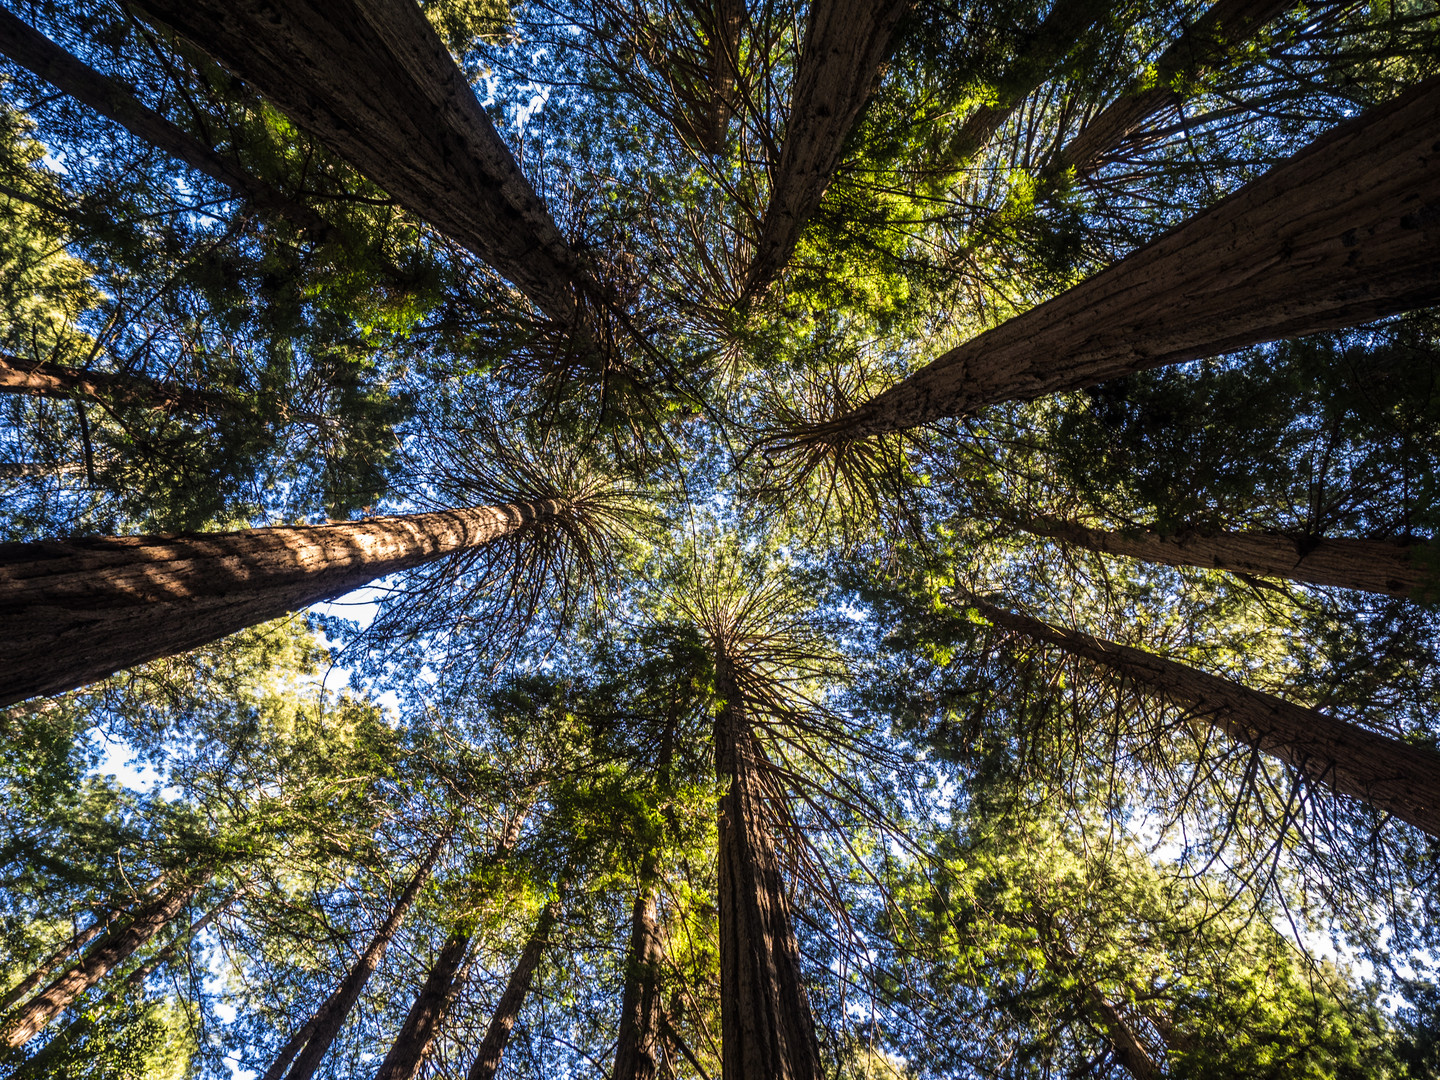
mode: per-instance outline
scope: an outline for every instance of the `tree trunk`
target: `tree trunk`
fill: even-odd
[[[565,508],[556,499],[536,502],[319,525],[270,527],[227,533],[106,537],[0,544],[0,707],[33,695],[63,692],[145,661],[194,648],[244,628],[341,594],[379,577],[495,540],[529,526],[539,526]]]
[[[1055,68],[1072,50],[1077,40],[1112,5],[1108,0],[1058,0],[994,90],[997,100],[992,104],[982,104],[961,124],[943,151],[938,169],[946,174],[962,168],[985,147],[1023,101],[1050,77]]]
[[[1440,127],[1440,78],[1431,78],[1395,100],[1336,128],[1213,207],[1084,283],[948,352],[865,404],[805,434],[812,439],[846,441],[970,414],[998,402],[1032,399],[1117,378],[1147,368],[1210,356],[1273,340],[1354,325],[1440,300]]]
[[[802,228],[816,210],[840,160],[845,141],[878,82],[896,24],[914,0],[835,0],[810,5],[806,32],[792,91],[792,101],[779,161],[772,174],[770,198],[743,291],[749,297],[758,296],[788,263]]]
[[[277,1080],[289,1051],[294,1057],[294,1064],[286,1075],[288,1080],[310,1080],[353,1008],[370,977],[378,967],[390,943],[454,831],[453,823],[436,840],[396,902],[390,913],[346,977],[305,1026],[303,1049],[292,1050],[289,1043],[266,1075],[266,1080]]]
[[[1220,65],[1235,46],[1249,40],[1265,25],[1293,7],[1293,0],[1218,0],[1198,20],[1177,38],[1140,80],[1134,82],[1056,154],[1045,171],[1052,176],[1073,168],[1082,175],[1096,168],[1106,156],[1153,117],[1181,101],[1181,85],[1192,82]]]
[[[472,942],[469,930],[455,930],[447,937],[409,1013],[376,1076],[376,1080],[412,1080],[417,1074],[458,989],[456,979]]]
[[[1421,540],[1370,540],[1346,538],[1296,538],[1280,534],[1187,532],[1169,535],[1146,531],[1111,532],[1056,518],[1017,519],[1016,524],[1028,532],[1100,552],[1174,566],[1190,566],[1293,580],[1321,586],[1351,589],[1418,600],[1433,599],[1440,581],[1440,553],[1432,542]]]
[[[73,475],[87,473],[85,462],[59,462],[55,463],[11,461],[0,463],[0,480],[27,479]]]
[[[1067,939],[1063,929],[1048,913],[1043,913],[1053,935],[1052,941],[1084,997],[1084,1009],[1109,1043],[1114,1059],[1137,1080],[1159,1080],[1160,1072],[1152,1054],[1135,1032],[1120,1010],[1080,970],[1080,959]]]
[[[299,126],[386,190],[405,207],[495,267],[552,319],[570,323],[577,312],[576,287],[584,285],[573,253],[475,96],[466,78],[413,0],[137,0],[136,6],[145,16],[164,22],[267,97]]]
[[[759,753],[735,676],[726,657],[717,657],[716,691],[725,704],[715,723],[717,777],[728,787],[720,803],[718,850],[722,1072],[723,1080],[819,1080],[821,1073],[814,1023],[800,976],[799,953],[788,902],[763,805]]]
[[[709,33],[710,59],[709,82],[711,97],[709,152],[717,155],[723,153],[730,119],[734,112],[740,60],[741,40],[747,16],[744,0],[714,0],[709,12],[714,24],[706,28]]]
[[[27,997],[44,983],[49,974],[65,960],[98,937],[116,920],[124,914],[124,908],[112,908],[86,928],[75,933],[24,979],[0,996],[0,1016]]]
[[[376,1080],[410,1080],[417,1075],[464,980],[462,967],[474,934],[467,928],[456,928],[446,939],[406,1019],[379,1070]],[[515,847],[526,816],[526,811],[520,811],[509,819],[495,850],[485,861],[487,869],[496,865]]]
[[[43,1077],[58,1075],[53,1066],[60,1055],[77,1046],[95,1024],[94,1016],[113,1004],[124,994],[142,988],[149,975],[173,958],[180,945],[191,941],[234,903],[236,897],[232,895],[196,920],[185,932],[178,936],[146,962],[127,975],[120,987],[112,990],[89,1012],[74,1019],[36,1054],[17,1067],[7,1080],[39,1080]]]
[[[1114,671],[1191,710],[1232,737],[1290,765],[1313,784],[1322,785],[1408,823],[1434,837],[1440,837],[1440,752],[1391,738],[1150,653],[1037,620],[970,596],[966,600],[995,625],[1052,645]]]
[[[110,931],[78,961],[33,998],[9,1014],[1,1026],[4,1045],[13,1048],[23,1045],[117,965],[122,963],[174,919],[199,889],[204,880],[175,886],[140,907],[124,926]]]
[[[0,53],[127,130],[229,188],[259,209],[282,217],[321,243],[335,238],[334,228],[312,209],[292,199],[192,137],[159,114],[140,103],[122,84],[92,69],[9,12],[0,7]]]
[[[558,917],[560,902],[558,896],[544,908],[500,999],[478,1053],[467,1075],[467,1080],[493,1080],[501,1062],[506,1044],[531,985],[534,974],[549,943],[549,935]]]
[[[201,414],[212,411],[219,403],[203,393],[188,388],[170,385],[144,376],[88,371],[39,360],[32,361],[0,352],[0,393],[60,398],[78,398],[167,412],[178,411]]]

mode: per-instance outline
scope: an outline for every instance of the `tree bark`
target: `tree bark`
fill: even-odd
[[[1435,837],[1440,837],[1440,752],[1380,734],[1155,655],[1000,608],[971,595],[965,600],[990,622],[1108,668],[1190,709],[1236,740],[1286,763],[1310,781],[1398,818]]]
[[[730,119],[734,112],[736,90],[739,74],[741,40],[747,17],[744,0],[714,0],[708,12],[713,17],[713,25],[708,27],[710,52],[709,82],[711,93],[711,112],[708,150],[713,154],[723,153]]]
[[[534,974],[549,943],[550,933],[559,915],[560,901],[558,897],[545,906],[498,1003],[478,1053],[467,1074],[467,1080],[493,1080],[501,1062],[506,1044],[532,983]]]
[[[44,360],[30,360],[0,352],[0,393],[60,398],[79,398],[168,412],[177,411],[202,414],[211,411],[218,403],[202,392],[165,383],[140,375],[97,372],[68,367]]]
[[[172,959],[181,944],[192,941],[236,900],[236,896],[231,895],[199,918],[183,933],[174,939],[150,959],[126,976],[121,985],[107,993],[89,1014],[78,1016],[44,1046],[37,1054],[23,1062],[9,1076],[9,1080],[38,1080],[42,1077],[56,1075],[53,1065],[61,1054],[78,1045],[95,1023],[94,1015],[117,1001],[122,994],[142,988],[149,975]]]
[[[464,980],[462,968],[474,934],[468,927],[454,929],[444,943],[406,1019],[379,1070],[376,1080],[410,1080],[417,1075]],[[488,868],[497,865],[514,847],[527,814],[522,810],[510,818],[496,848],[485,861]]]
[[[204,879],[176,885],[138,908],[124,926],[111,930],[79,960],[28,1002],[13,1011],[0,1026],[4,1045],[13,1048],[22,1046],[112,969],[123,962],[174,919],[199,889]]]
[[[1293,0],[1218,0],[1191,26],[1185,30],[1156,61],[1152,70],[1132,84],[1094,118],[1056,155],[1045,171],[1053,175],[1074,168],[1080,175],[1096,169],[1106,156],[1153,117],[1182,101],[1181,84],[1197,79],[1222,64],[1231,48],[1252,38],[1261,28],[1293,7]]]
[[[244,628],[348,591],[377,578],[544,523],[564,509],[556,499],[533,502],[311,526],[281,526],[225,533],[106,537],[0,544],[0,707],[33,695],[63,692],[145,661],[194,648]]]
[[[286,1075],[287,1080],[310,1080],[356,1003],[368,980],[378,967],[390,943],[455,830],[453,823],[437,839],[401,894],[388,916],[348,974],[301,1031],[308,1030],[302,1048],[292,1052],[295,1062]],[[266,1080],[278,1080],[287,1056],[283,1050],[281,1056],[266,1074]]]
[[[725,703],[715,723],[717,776],[727,788],[720,805],[718,852],[722,1051],[722,1080],[819,1080],[821,1072],[814,1022],[800,975],[799,953],[787,896],[763,806],[759,752],[732,667],[724,656],[716,657],[716,691]]]
[[[863,405],[807,433],[810,438],[846,441],[975,413],[986,406],[1084,387],[1159,365],[1178,363],[1266,342],[1366,322],[1440,300],[1440,78],[1431,78],[1393,101],[1328,132],[1293,157],[1165,236],[1054,299],[957,347]]]
[[[335,239],[335,229],[312,209],[296,201],[207,146],[137,100],[121,83],[96,71],[4,9],[0,7],[0,53],[137,136],[228,187],[262,211],[284,218],[319,242]]]
[[[1417,600],[1433,598],[1440,583],[1440,553],[1432,542],[1423,540],[1370,540],[1346,538],[1297,538],[1279,534],[1188,532],[1170,535],[1146,531],[1112,532],[1057,518],[1018,519],[1015,524],[1028,532],[1100,552],[1174,566],[1189,566],[1288,579],[1322,586],[1351,589]]]
[[[106,912],[104,918],[98,918],[89,926],[75,933],[24,979],[0,996],[0,1016],[27,997],[44,983],[45,978],[65,960],[101,935],[113,922],[124,914],[123,909],[114,908]]]
[[[1109,1043],[1115,1060],[1137,1080],[1158,1080],[1160,1073],[1152,1054],[1135,1032],[1119,1009],[1080,970],[1080,959],[1067,939],[1063,930],[1049,913],[1043,913],[1049,929],[1053,931],[1052,940],[1064,963],[1069,969],[1084,997],[1084,1008]]]
[[[992,104],[983,104],[974,110],[950,139],[941,157],[939,169],[947,173],[962,168],[985,147],[1023,101],[1051,76],[1055,68],[1069,53],[1078,40],[1111,5],[1107,0],[1057,0],[1022,52],[994,90],[997,100]]]
[[[840,162],[843,145],[880,78],[895,26],[914,0],[835,0],[810,5],[807,27],[792,91],[792,99],[779,161],[772,175],[770,198],[743,290],[747,297],[759,296],[789,261],[802,228],[815,212]]]
[[[471,89],[466,78],[413,0],[137,0],[135,8],[171,27],[262,93],[299,126],[386,190],[405,207],[495,267],[552,319],[571,323],[577,312],[576,288],[586,288],[574,255]]]

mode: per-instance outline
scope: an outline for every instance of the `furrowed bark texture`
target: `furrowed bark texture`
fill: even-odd
[[[492,1080],[499,1068],[507,1042],[529,990],[536,970],[549,943],[549,936],[559,915],[560,903],[558,897],[545,906],[508,981],[475,1059],[467,1075],[467,1080]]]
[[[78,961],[33,998],[12,1012],[0,1026],[5,1046],[13,1048],[22,1046],[112,969],[123,962],[171,922],[188,903],[200,886],[201,881],[174,887],[138,908],[126,924],[109,932]]]
[[[456,988],[456,979],[470,947],[471,934],[467,931],[456,930],[447,937],[403,1025],[376,1075],[376,1080],[410,1080],[417,1075],[452,1001]]]
[[[143,105],[119,82],[97,72],[8,11],[0,7],[0,53],[147,142],[176,157],[198,171],[227,186],[257,208],[284,218],[319,241],[334,239],[335,229],[311,208],[297,202],[202,143],[159,114]]]
[[[69,690],[129,666],[196,647],[252,625],[344,593],[378,577],[494,540],[551,517],[562,508],[554,499],[535,502],[310,526],[269,527],[229,533],[110,537],[0,544],[0,707],[31,696]]]
[[[771,194],[743,292],[749,297],[760,294],[788,263],[802,228],[818,207],[840,161],[844,143],[879,80],[895,26],[914,0],[836,0],[811,5],[779,161],[772,175]]]
[[[618,1042],[611,1080],[655,1080],[659,1073],[660,1059],[659,1033],[661,1007],[658,979],[664,956],[658,921],[657,888],[652,865],[648,875],[642,873],[643,885],[634,903],[631,935],[627,957],[627,973],[622,996]]]
[[[966,598],[988,621],[1113,670],[1191,709],[1232,737],[1290,765],[1309,780],[1400,819],[1433,836],[1440,837],[1440,753],[1391,738],[1150,653],[1008,611],[973,596]]]
[[[1292,0],[1218,0],[1160,56],[1144,81],[1137,81],[1097,115],[1056,155],[1046,172],[1062,172],[1073,167],[1081,174],[1096,169],[1106,155],[1124,143],[1129,136],[1156,115],[1182,101],[1181,83],[1202,77],[1224,61],[1229,50],[1253,37],[1262,27],[1294,6]]]
[[[0,996],[0,1015],[27,997],[44,983],[45,979],[65,960],[91,942],[107,929],[109,925],[123,914],[123,909],[113,909],[103,918],[98,918],[88,927],[74,934],[19,983]]]
[[[136,9],[166,24],[257,89],[298,125],[386,190],[405,207],[488,262],[553,319],[571,322],[577,310],[576,287],[582,283],[573,253],[474,94],[465,77],[413,0],[136,0]]]
[[[1316,585],[1358,590],[1411,599],[1431,599],[1440,587],[1440,551],[1429,541],[1302,538],[1260,533],[1185,533],[1169,535],[1145,531],[1115,532],[1093,528],[1061,519],[1037,518],[1017,522],[1025,531],[1096,551],[1174,566],[1189,566],[1289,579]]]
[[[819,434],[846,439],[902,430],[948,417],[968,416],[988,405],[1088,386],[1151,367],[1215,355],[1259,343],[1353,325],[1440,300],[1440,78],[1431,78],[1390,103],[1338,127],[1213,207],[1084,283],[950,351],[865,404],[824,426]]]
[[[710,131],[708,148],[713,155],[723,153],[729,124],[735,108],[736,87],[739,71],[741,39],[747,19],[744,0],[715,0],[709,11],[714,24],[706,27],[709,34],[710,54],[709,84],[711,91]]]
[[[979,106],[956,131],[945,148],[940,167],[947,172],[964,166],[985,147],[1025,98],[1049,78],[1057,65],[1066,57],[1078,39],[1111,6],[1108,0],[1057,0],[1025,48],[995,90],[998,101]]]
[[[716,688],[725,705],[715,724],[717,775],[728,786],[720,805],[718,855],[722,1049],[722,1080],[819,1080],[821,1072],[815,1027],[800,974],[799,955],[789,904],[763,806],[758,750],[733,671],[722,655],[717,658]]]
[[[203,393],[137,375],[97,372],[65,367],[48,361],[30,360],[0,352],[0,393],[63,398],[79,398],[152,409],[158,411],[208,412],[213,404]]]
[[[310,1080],[358,1000],[363,988],[379,965],[390,943],[453,833],[453,826],[438,837],[396,902],[391,911],[347,976],[306,1025],[309,1030],[303,1049],[299,1050],[287,1075],[288,1080]],[[268,1080],[277,1072],[273,1064],[266,1076]]]

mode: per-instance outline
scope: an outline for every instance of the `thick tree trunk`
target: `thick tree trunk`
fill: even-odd
[[[1390,103],[1341,125],[1212,208],[1084,283],[952,350],[863,405],[808,434],[840,442],[972,414],[988,405],[1011,400],[1028,400],[1117,378],[1142,369],[1210,356],[1256,344],[1366,322],[1440,300],[1440,108],[1440,78],[1431,78]]]
[[[149,975],[172,959],[181,945],[192,941],[236,900],[234,894],[198,918],[187,930],[173,940],[146,962],[127,975],[120,986],[112,990],[87,1014],[76,1017],[35,1055],[24,1062],[9,1076],[9,1080],[33,1080],[57,1074],[53,1067],[59,1057],[78,1045],[95,1023],[95,1016],[118,1001],[122,995],[141,989]]]
[[[447,937],[403,1025],[376,1075],[376,1080],[410,1080],[417,1075],[457,991],[456,980],[470,947],[471,935],[468,930],[455,930]]]
[[[329,525],[269,527],[229,533],[107,537],[0,544],[0,707],[31,696],[69,690],[129,666],[196,647],[252,625],[344,593],[374,579],[541,524],[564,508],[554,499],[530,503],[370,519]]]
[[[1394,739],[1149,653],[1009,611],[972,596],[966,600],[993,624],[1055,646],[1111,670],[1188,708],[1232,737],[1288,764],[1313,783],[1365,803],[1440,838],[1440,752]]]
[[[736,90],[739,74],[741,41],[747,18],[744,0],[714,0],[708,13],[713,18],[713,25],[708,26],[710,56],[709,85],[711,93],[708,144],[709,153],[722,154],[727,141],[728,126],[735,109]]]
[[[333,239],[336,231],[316,211],[292,199],[192,137],[159,114],[143,105],[120,83],[92,69],[9,12],[0,7],[0,52],[56,87],[141,138],[229,188],[257,208],[283,218],[321,242]]]
[[[287,1051],[294,1055],[294,1064],[286,1074],[287,1080],[310,1080],[359,998],[368,980],[378,967],[389,945],[453,833],[453,824],[438,837],[365,950],[342,982],[303,1028],[306,1033],[302,1049],[292,1050],[289,1043],[277,1061],[266,1074],[266,1080],[276,1080],[282,1070]]]
[[[1142,79],[1136,81],[1096,116],[1058,153],[1045,171],[1054,174],[1074,168],[1080,175],[1095,169],[1103,159],[1152,118],[1181,101],[1181,86],[1196,80],[1223,63],[1231,50],[1252,38],[1265,25],[1293,7],[1293,0],[1218,0],[1163,53]]]
[[[1023,101],[1051,76],[1054,69],[1072,50],[1077,40],[1111,5],[1110,0],[1058,0],[994,90],[997,101],[979,106],[957,129],[943,151],[938,169],[947,173],[962,168],[985,147]]]
[[[501,1063],[505,1047],[531,985],[534,974],[550,941],[550,935],[560,911],[560,901],[558,897],[545,906],[507,983],[475,1059],[467,1074],[467,1080],[493,1080]]]
[[[1299,538],[1265,533],[1184,533],[1169,535],[1145,531],[1112,532],[1057,518],[1036,518],[1015,521],[1025,531],[1096,551],[1174,566],[1189,566],[1288,579],[1326,587],[1346,588],[1411,599],[1431,599],[1440,587],[1440,550],[1430,541]]]
[[[726,704],[715,722],[717,777],[728,787],[720,803],[718,852],[722,1049],[722,1080],[819,1080],[821,1072],[815,1027],[800,974],[799,953],[788,900],[763,806],[759,753],[730,662],[717,656],[716,690]]]
[[[444,943],[406,1019],[377,1074],[376,1080],[410,1080],[417,1075],[464,981],[463,966],[473,935],[467,926],[454,929]],[[527,814],[522,810],[510,818],[496,848],[485,861],[486,869],[493,868],[513,850]]]
[[[772,174],[770,198],[744,288],[746,296],[758,296],[788,263],[802,228],[818,207],[840,161],[844,143],[879,80],[895,26],[914,0],[834,0],[810,5],[807,28],[792,91],[791,106],[778,163]]]
[[[192,898],[203,881],[175,885],[141,906],[125,924],[108,932],[76,963],[31,999],[8,1015],[0,1025],[5,1045],[12,1048],[22,1046],[116,966],[122,963],[172,921]]]
[[[103,918],[98,918],[89,926],[77,932],[53,952],[19,983],[7,990],[0,998],[0,1016],[41,986],[45,980],[61,963],[101,935],[113,922],[124,914],[124,910],[117,908],[107,912]]]
[[[658,884],[651,864],[648,875],[642,871],[642,886],[634,904],[631,935],[626,959],[627,969],[621,1005],[619,1030],[616,1054],[611,1080],[655,1080],[659,1073],[660,1059],[659,1031],[662,1006],[659,991],[659,973],[664,960],[663,946],[658,919]]]
[[[572,321],[577,311],[576,287],[583,285],[574,255],[454,61],[413,0],[140,0],[134,5],[147,16],[162,21],[256,88],[297,124],[395,197],[402,205],[494,266],[554,320]]]
[[[89,371],[66,367],[48,361],[30,360],[0,352],[0,393],[61,398],[78,398],[168,412],[177,411],[202,414],[211,411],[218,403],[202,392],[168,384],[144,376]]]

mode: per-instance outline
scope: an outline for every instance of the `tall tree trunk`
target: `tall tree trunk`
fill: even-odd
[[[344,593],[378,577],[496,540],[529,526],[540,527],[565,508],[559,500],[542,501],[312,526],[268,527],[229,533],[107,537],[0,544],[0,707],[31,696],[69,690],[129,666],[196,647],[252,625]]]
[[[213,410],[220,403],[209,395],[187,388],[168,384],[140,375],[97,372],[67,367],[49,361],[31,360],[0,352],[0,393],[61,398],[78,398],[167,412],[176,411],[202,414]]]
[[[1061,519],[1043,517],[1016,520],[1017,525],[1028,532],[1096,551],[1174,566],[1189,566],[1288,579],[1326,587],[1346,588],[1405,598],[1429,599],[1440,589],[1440,551],[1433,542],[1421,540],[1370,540],[1346,538],[1297,538],[1279,534],[1187,532],[1171,535],[1145,531],[1112,532]]]
[[[1440,300],[1440,153],[1440,78],[1431,78],[1393,101],[1334,129],[1213,207],[1084,283],[948,352],[865,404],[807,433],[812,438],[845,441],[970,414],[998,402],[1032,399],[1117,378],[1147,368],[1211,356],[1263,342],[1347,326],[1404,311]]]
[[[442,946],[421,989],[377,1074],[376,1080],[410,1080],[417,1075],[464,980],[463,965],[473,937],[473,930],[467,924],[452,931]],[[513,850],[527,814],[523,809],[510,817],[495,850],[485,861],[485,869],[493,868]]]
[[[816,211],[840,161],[843,145],[880,78],[895,26],[914,0],[833,0],[810,5],[806,32],[793,85],[791,105],[778,162],[772,173],[770,198],[744,287],[745,296],[759,295],[788,263],[802,228]]]
[[[946,173],[962,168],[985,147],[1023,101],[1050,77],[1055,68],[1073,49],[1079,37],[1112,6],[1109,0],[1056,0],[1046,17],[993,90],[997,100],[992,104],[981,104],[959,127],[946,145],[937,168]]]
[[[474,94],[466,78],[413,0],[137,0],[135,7],[149,17],[164,22],[266,96],[302,130],[319,140],[387,191],[405,207],[488,262],[554,320],[571,322],[577,311],[576,287],[585,287],[574,254]]]
[[[1121,1011],[1080,969],[1080,959],[1066,937],[1063,928],[1047,913],[1042,913],[1051,935],[1047,935],[1074,979],[1083,997],[1083,1008],[1109,1043],[1113,1057],[1136,1080],[1159,1080],[1160,1072],[1153,1056]]]
[[[971,596],[966,600],[993,624],[1052,645],[1114,671],[1176,703],[1189,708],[1233,738],[1290,765],[1311,782],[1360,801],[1440,838],[1440,752],[1391,738],[1144,651],[1034,619]]]
[[[91,925],[75,933],[45,959],[27,976],[0,996],[0,1016],[27,997],[43,984],[46,978],[64,961],[101,935],[108,927],[125,913],[125,908],[116,907],[108,910],[100,917],[95,918]]]
[[[436,840],[388,915],[346,977],[301,1030],[305,1032],[303,1047],[292,1050],[289,1043],[266,1075],[266,1080],[277,1080],[289,1051],[294,1057],[294,1064],[286,1074],[287,1080],[310,1080],[359,998],[368,980],[378,967],[388,947],[454,831],[453,822]]]
[[[12,1048],[22,1046],[116,966],[122,963],[176,917],[199,889],[204,879],[192,879],[188,882],[177,884],[139,907],[125,924],[108,932],[79,960],[30,1000],[10,1013],[0,1024],[4,1045]]]
[[[531,985],[534,974],[549,943],[550,934],[559,915],[560,901],[558,896],[545,906],[497,1005],[479,1051],[467,1074],[467,1080],[493,1080],[501,1062],[506,1044]]]
[[[723,1080],[819,1080],[821,1072],[815,1027],[800,974],[799,953],[788,900],[763,806],[759,752],[733,668],[722,654],[716,661],[716,692],[725,704],[715,723],[717,777],[727,786],[720,805],[718,849],[722,1071]]]
[[[1232,49],[1252,38],[1261,28],[1293,7],[1293,0],[1218,0],[1199,19],[1182,33],[1146,72],[1097,115],[1057,154],[1045,171],[1052,175],[1074,168],[1080,175],[1095,169],[1105,157],[1153,117],[1182,101],[1182,85],[1192,83],[1223,63]]]
[[[127,130],[229,188],[257,208],[284,218],[319,242],[335,239],[334,228],[312,209],[296,201],[203,144],[160,115],[142,104],[120,83],[92,69],[8,11],[0,7],[0,53]]]
[[[723,154],[729,123],[734,112],[740,60],[741,39],[748,18],[744,0],[713,0],[707,11],[712,24],[705,27],[709,35],[710,60],[709,81],[711,96],[710,109],[709,153]]]
[[[172,959],[182,944],[189,943],[235,902],[236,896],[231,895],[197,919],[190,927],[127,976],[119,987],[113,989],[88,1013],[75,1018],[34,1056],[22,1063],[9,1076],[9,1080],[34,1080],[58,1074],[53,1067],[60,1056],[78,1045],[95,1023],[95,1015],[118,1001],[123,995],[141,989],[149,975]]]

